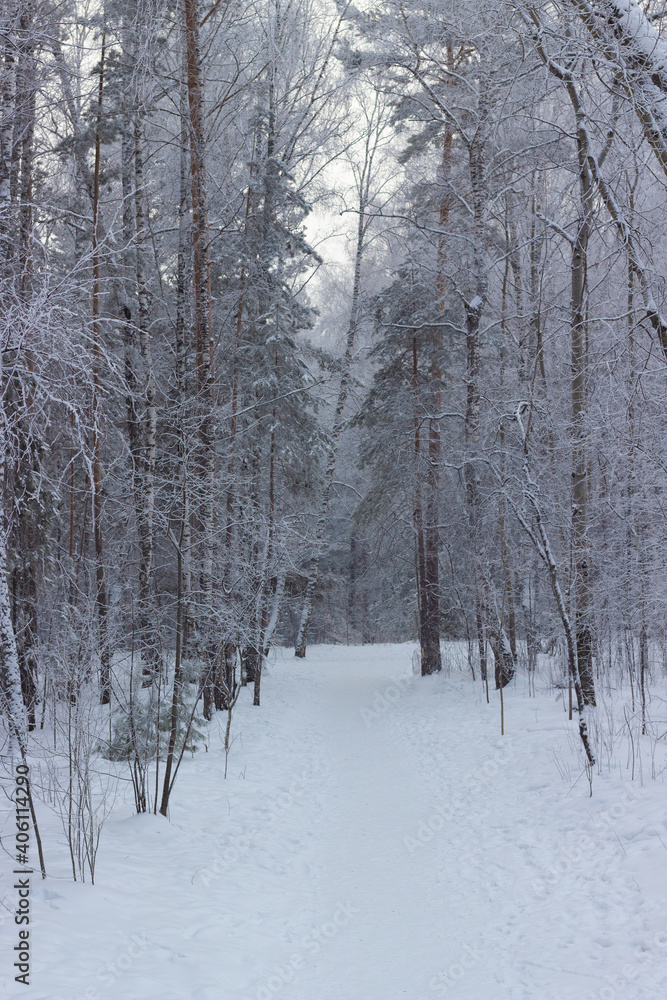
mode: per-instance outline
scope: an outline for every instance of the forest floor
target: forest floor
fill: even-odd
[[[505,692],[505,733],[501,737],[498,692],[487,705],[479,684],[458,672],[423,679],[411,676],[412,645],[310,648],[305,662],[279,652],[262,683],[262,709],[253,709],[246,691],[234,717],[228,777],[224,779],[223,716],[211,725],[209,746],[185,760],[174,791],[170,818],[132,815],[132,802],[118,800],[102,831],[95,886],[67,881],[68,854],[56,818],[41,810],[49,880],[32,877],[31,986],[14,983],[11,956],[17,930],[7,909],[0,925],[0,995],[38,1000],[117,998],[124,1000],[347,1000],[419,1000],[440,995],[465,1000],[637,1000],[667,997],[667,806],[664,774],[650,781],[648,760],[632,782],[625,762],[594,778],[591,798],[573,723],[567,721],[561,693],[538,683],[537,697],[528,697],[523,676]],[[0,898],[12,910],[14,894],[6,874]]]

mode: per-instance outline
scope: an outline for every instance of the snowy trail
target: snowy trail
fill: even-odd
[[[274,966],[275,977],[266,976],[263,995],[274,991],[285,998],[418,998],[426,989],[433,995],[480,996],[479,967],[484,961],[481,943],[486,936],[479,916],[504,909],[503,884],[481,864],[490,844],[485,812],[477,802],[478,820],[472,822],[466,801],[478,783],[488,785],[509,751],[500,744],[489,754],[489,740],[471,738],[469,718],[442,737],[449,747],[451,788],[445,795],[440,768],[432,773],[434,745],[411,739],[396,723],[401,718],[400,703],[413,683],[403,671],[397,683],[378,654],[372,663],[319,663],[317,676],[311,677],[313,710],[319,716],[329,763],[321,835],[312,846],[315,891],[319,905],[314,927],[304,951],[295,937],[298,967],[289,982],[291,954]],[[495,989],[502,989],[496,968],[492,974]],[[504,964],[499,953],[494,964]]]
[[[289,996],[338,997],[345,995],[369,998],[386,996],[390,983],[398,996],[414,996],[414,984],[406,979],[406,970],[436,957],[443,947],[447,929],[432,922],[432,915],[442,893],[439,874],[424,865],[425,857],[408,853],[403,839],[416,834],[416,818],[429,815],[430,801],[420,777],[420,762],[410,748],[399,745],[383,718],[369,718],[375,698],[383,693],[377,676],[359,676],[358,670],[348,674],[320,675],[321,696],[318,703],[326,738],[330,778],[321,835],[313,850],[321,865],[315,880],[319,909],[321,946],[313,963],[299,975]],[[385,677],[384,688],[398,694],[402,689],[388,685]],[[337,913],[340,927],[333,921]]]
[[[400,703],[413,681],[393,681],[382,669],[360,674],[358,663],[345,675],[339,665],[319,675],[320,707],[329,746],[331,784],[323,829],[330,831],[316,847],[327,863],[318,876],[318,898],[327,903],[319,909],[323,921],[330,921],[338,903],[349,904],[355,911],[343,928],[324,943],[314,964],[300,975],[292,992],[282,989],[285,997],[360,998],[418,997],[428,988],[432,995],[443,995],[448,981],[461,987],[482,961],[480,913],[490,913],[489,873],[476,871],[485,848],[483,824],[471,824],[465,802],[479,777],[488,783],[507,751],[488,754],[488,741],[470,741],[469,720],[443,736],[456,763],[448,796],[443,794],[441,771],[430,772],[433,745],[410,741],[396,724],[400,717]],[[452,966],[455,977],[440,978]],[[479,835],[480,841],[471,842],[471,835]]]
[[[608,875],[619,851],[593,839],[570,841],[543,798],[547,783],[535,778],[535,738],[522,748],[509,736],[499,737],[497,714],[485,706],[474,713],[468,696],[441,678],[408,680],[403,662],[399,683],[391,679],[397,668],[377,649],[363,662],[347,661],[339,650],[318,658],[317,671],[308,675],[310,707],[318,719],[327,766],[319,836],[308,848],[317,908],[305,949],[297,934],[261,981],[257,995],[299,1000],[394,1000],[402,997],[453,996],[463,1000],[607,998],[616,968],[630,970],[630,977],[619,974],[624,999],[665,996],[667,974],[664,953],[653,972],[656,982],[643,985],[631,976],[638,960],[633,945],[649,957],[634,917],[642,907],[634,884]],[[549,742],[564,727],[557,715],[557,726],[535,727]],[[553,804],[568,822],[560,788]],[[432,712],[424,712],[424,690],[433,697]]]
[[[529,700],[520,688],[506,692],[506,736],[500,737],[497,700],[488,705],[466,677],[413,678],[410,673],[412,646],[314,647],[305,662],[280,655],[263,682],[263,707],[239,704],[228,780],[215,722],[208,750],[183,763],[168,823],[158,816],[133,817],[130,803],[119,805],[103,830],[96,886],[70,883],[62,835],[46,813],[42,822],[53,880],[34,884],[34,962],[31,988],[14,986],[6,959],[0,970],[0,995],[44,1000],[419,1000],[441,996],[463,1000],[663,1000],[667,993],[667,834],[664,786],[598,778],[592,800],[581,777],[576,736],[553,692]],[[0,920],[0,946],[5,957],[14,945],[12,922]]]

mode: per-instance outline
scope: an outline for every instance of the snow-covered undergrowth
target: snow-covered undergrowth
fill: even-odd
[[[260,710],[244,691],[231,727],[235,738],[225,781],[224,722],[212,721],[205,746],[185,759],[171,801],[170,818],[133,815],[132,787],[124,783],[102,830],[94,885],[71,881],[71,865],[59,818],[42,805],[40,815],[49,879],[33,877],[31,986],[13,983],[12,956],[16,933],[10,863],[4,865],[0,935],[0,995],[42,1000],[72,999],[238,1000],[413,1000],[441,996],[470,1000],[640,1000],[667,996],[667,811],[661,680],[653,680],[649,731],[643,737],[612,690],[604,692],[597,746],[609,748],[593,776],[592,798],[575,728],[567,717],[567,694],[537,678],[534,698],[522,673],[504,693],[505,736],[501,736],[498,693],[487,706],[481,686],[469,677],[463,646],[445,648],[445,672],[424,679],[412,675],[413,646],[312,647],[305,662],[279,652],[263,683]],[[3,845],[7,851],[13,815],[3,803]]]

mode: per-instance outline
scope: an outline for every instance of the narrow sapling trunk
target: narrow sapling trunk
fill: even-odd
[[[176,547],[177,557],[177,610],[175,662],[173,682],[169,737],[166,757],[160,808],[160,813],[166,817],[172,785],[172,774],[174,763],[181,705],[181,695],[183,683],[182,669],[183,627],[184,619],[183,584],[182,533],[181,538]]]

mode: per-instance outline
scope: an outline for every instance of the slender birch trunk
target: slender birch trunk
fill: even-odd
[[[16,37],[18,25],[18,9],[16,14],[7,18],[0,44],[0,125],[0,260],[3,270],[3,280],[9,272],[14,242],[14,235],[12,221],[13,211],[12,186],[12,163],[14,148],[14,128],[16,116]],[[3,294],[7,293],[8,289],[4,289]]]
[[[182,592],[182,655],[187,657],[193,628],[192,605],[192,517],[189,461],[190,457],[187,420],[189,403],[187,365],[190,346],[187,336],[187,294],[191,269],[189,265],[189,245],[192,239],[190,222],[189,153],[187,70],[184,51],[184,72],[181,88],[181,137],[179,195],[175,342],[178,395],[178,475],[181,486],[181,512]]]
[[[34,365],[30,350],[26,344],[25,358],[30,380],[21,405],[21,396],[17,403],[24,408],[17,421],[20,457],[16,471],[22,480],[27,491],[25,504],[16,524],[16,544],[23,557],[15,564],[12,579],[15,628],[24,701],[28,714],[28,727],[30,731],[36,727],[38,619],[37,576],[38,552],[36,542],[40,508],[35,502],[35,488],[42,476],[40,449],[35,433],[34,388],[31,377]],[[37,91],[33,3],[27,0],[22,6],[17,37],[16,91],[12,188],[18,222],[18,231],[15,243],[15,276],[17,297],[23,308],[29,309],[34,266],[33,239],[33,169],[36,99]]]
[[[505,361],[505,352],[508,334],[507,329],[507,307],[510,271],[512,273],[517,316],[519,357],[518,362],[518,374],[521,381],[525,380],[526,369],[524,352],[526,336],[524,314],[523,277],[519,239],[514,212],[513,200],[509,192],[506,201],[506,260],[501,293],[501,326],[503,335],[500,348],[501,366],[501,384],[504,389]],[[503,675],[509,680],[513,675],[517,660],[516,611],[515,607],[514,588],[507,529],[507,500],[503,489],[499,502],[499,530],[504,583],[503,607],[507,607],[507,627],[509,643],[513,661],[511,673]],[[499,428],[501,479],[505,482],[505,426],[502,420]]]
[[[9,265],[13,243],[12,222],[12,158],[14,146],[14,130],[16,106],[16,44],[17,13],[6,18],[6,23],[0,43],[0,96],[2,103],[0,109],[0,259],[5,269]]]
[[[109,637],[109,607],[105,575],[102,521],[103,501],[101,450],[101,353],[100,330],[100,290],[99,223],[101,150],[101,120],[103,103],[106,42],[103,36],[99,67],[93,184],[93,244],[92,251],[93,273],[92,307],[93,361],[93,528],[96,562],[96,602],[99,628],[100,684],[100,704],[109,704],[111,696],[111,655]]]
[[[141,559],[140,563],[138,620],[142,639],[142,686],[149,686],[157,680],[162,671],[156,604],[154,569],[154,540],[156,437],[157,417],[149,329],[149,292],[146,271],[146,196],[144,188],[144,171],[143,132],[140,112],[136,113],[134,125],[135,211],[136,245],[136,279],[138,303],[137,321],[143,380],[142,395],[143,412],[138,505],[138,522]]]
[[[628,520],[627,555],[631,563],[628,574],[628,590],[635,595],[639,619],[639,639],[641,726],[642,735],[646,735],[646,715],[647,683],[649,664],[649,646],[647,600],[648,580],[646,552],[646,524],[644,518],[637,515],[637,453],[639,441],[636,418],[636,396],[639,386],[637,367],[635,336],[636,313],[635,308],[635,276],[628,260],[627,291],[628,355],[629,367],[627,416],[628,426]],[[635,166],[635,181],[630,190],[629,207],[631,220],[635,212],[635,193],[640,174]],[[634,646],[634,623],[631,619],[626,625],[630,630]]]
[[[572,246],[571,277],[571,423],[572,445],[572,536],[574,579],[574,621],[578,671],[584,704],[595,706],[595,690],[593,668],[593,635],[591,617],[590,555],[588,541],[588,497],[589,487],[585,440],[586,434],[588,344],[588,315],[587,253],[593,218],[592,196],[593,192],[587,164],[585,143],[580,137],[577,144],[581,209]]]
[[[36,96],[37,91],[33,5],[27,2],[20,19],[20,39],[16,109],[19,115],[19,128],[15,130],[15,147],[20,141],[20,174],[18,184],[20,275],[20,291],[22,295],[28,294],[33,266],[33,172]]]
[[[182,665],[184,612],[183,586],[182,531],[181,537],[177,546],[177,609],[175,661],[172,694],[172,699],[170,719],[170,727],[160,807],[160,813],[166,817],[172,785],[172,772],[174,764],[181,706],[181,697],[183,681]]]
[[[18,756],[25,765],[28,748],[28,734],[18,652],[11,611],[11,599],[8,579],[7,548],[8,529],[5,502],[6,461],[8,452],[5,400],[5,372],[0,364],[0,700],[3,713],[7,720],[9,735],[9,755],[13,760]],[[41,837],[35,811],[30,782],[26,786],[42,877],[46,879],[46,872]]]
[[[487,296],[487,277],[484,259],[486,199],[485,195],[484,132],[480,128],[476,137],[468,149],[474,223],[473,269],[475,292],[471,298],[464,301],[466,332],[466,384],[465,439],[467,459],[464,470],[465,492],[473,553],[473,565],[475,596],[475,616],[482,681],[488,687],[488,675],[486,651],[484,589],[481,561],[480,514],[479,510],[480,502],[476,461],[480,423],[481,399],[479,383],[480,373],[479,343],[481,319]],[[484,114],[484,103],[480,96],[480,112]]]
[[[188,273],[188,242],[191,237],[188,217],[190,200],[188,180],[188,108],[186,78],[185,72],[181,84],[181,137],[178,220],[179,225],[177,269],[175,340],[177,387],[178,466],[177,473],[181,495],[179,539],[176,544],[177,566],[177,598],[176,645],[169,735],[160,808],[161,814],[166,816],[171,792],[173,786],[179,718],[182,708],[183,660],[187,654],[187,646],[190,628],[192,575],[191,564],[191,547],[192,543],[189,477],[188,472],[187,412],[188,400],[187,369],[188,344],[186,333],[186,321]]]
[[[426,568],[423,505],[423,494],[421,470],[422,456],[420,410],[420,387],[419,354],[417,337],[415,332],[412,338],[412,384],[413,406],[413,440],[415,487],[413,514],[413,521],[415,540],[415,569],[417,589],[417,604],[421,662],[421,671],[423,672],[425,658],[427,662],[426,668],[428,672],[428,654],[430,646],[428,632],[429,609],[426,579]]]
[[[6,417],[4,406],[0,416],[0,690],[2,695],[3,709],[8,720],[10,739],[10,755],[25,757],[27,749],[27,730],[25,710],[22,692],[20,667],[15,632],[12,620],[10,592],[7,571],[7,521],[5,509],[5,477],[7,450],[7,440]],[[0,394],[4,404],[5,382],[3,373]]]
[[[268,652],[269,594],[271,571],[274,562],[276,495],[276,433],[277,417],[276,404],[274,403],[272,414],[269,454],[269,496],[267,534],[265,549],[259,580],[256,631],[256,658],[254,674],[253,706],[260,706],[260,691],[263,662]],[[280,597],[277,579],[274,597],[274,606],[276,621],[279,609],[275,602]],[[276,374],[276,386],[278,382],[278,348],[276,344],[274,358],[274,363]]]

